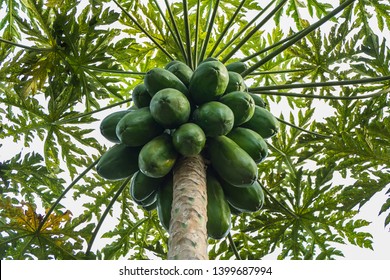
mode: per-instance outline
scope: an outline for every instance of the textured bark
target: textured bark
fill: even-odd
[[[193,259],[204,260],[208,260],[207,247],[207,203],[206,176],[205,163],[200,155],[195,157],[187,157],[180,159],[175,168],[173,175],[173,199],[169,232],[168,251],[168,259],[188,260]]]

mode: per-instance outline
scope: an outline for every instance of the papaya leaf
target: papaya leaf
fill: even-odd
[[[0,237],[1,243],[6,249],[7,254],[11,254],[17,259],[29,259],[31,255],[41,259],[48,259],[53,258],[55,253],[56,258],[61,259],[74,259],[73,250],[80,249],[81,241],[76,231],[72,230],[67,230],[65,225],[71,221],[71,212],[69,211],[59,214],[51,214],[42,228],[38,226],[44,217],[36,212],[36,206],[29,203],[23,202],[19,205],[14,205],[10,199],[0,200],[1,206],[1,219],[0,228],[5,234]],[[17,247],[12,245],[19,240]],[[5,224],[5,219],[10,220]]]
[[[60,170],[56,172],[49,171],[44,164],[42,156],[38,153],[29,153],[23,156],[21,152],[10,159],[1,163],[1,177],[5,184],[1,191],[5,195],[21,195],[26,200],[32,202],[36,200],[35,194],[42,200],[45,206],[51,204],[53,200],[53,195],[59,195],[62,190],[63,179],[58,177]]]
[[[0,229],[0,256],[4,259],[166,259],[168,235],[160,224],[156,210],[146,212],[133,201],[127,186],[119,193],[122,181],[109,181],[99,177],[94,167],[106,146],[95,137],[100,112],[132,106],[131,91],[142,82],[146,72],[155,67],[164,67],[172,58],[197,65],[202,52],[227,62],[240,61],[247,64],[249,71],[244,74],[248,88],[257,88],[267,107],[281,121],[279,133],[268,140],[269,156],[258,165],[259,180],[264,186],[265,201],[262,209],[254,213],[243,213],[232,217],[231,236],[221,240],[209,240],[209,259],[260,259],[270,254],[279,259],[328,259],[343,258],[342,244],[371,250],[375,241],[365,227],[374,219],[360,220],[357,215],[377,193],[389,185],[390,132],[388,91],[389,87],[389,44],[386,35],[390,22],[388,1],[349,0],[332,3],[317,0],[299,1],[269,1],[265,3],[253,0],[203,1],[166,1],[158,9],[158,1],[117,0],[117,7],[108,0],[89,1],[88,6],[73,0],[31,1],[0,0],[5,17],[0,19],[0,147],[12,153],[0,159]],[[385,217],[385,227],[390,224],[388,200],[376,210]],[[271,10],[279,5],[284,6],[268,15],[264,9],[268,3]],[[76,176],[65,190],[64,183]],[[264,27],[261,23],[269,15],[270,19]],[[17,150],[8,149],[12,141]],[[287,18],[289,25],[282,25]]]

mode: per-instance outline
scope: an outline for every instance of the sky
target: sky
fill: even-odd
[[[345,259],[364,259],[369,260],[390,259],[390,227],[384,228],[384,221],[386,215],[378,216],[380,208],[387,199],[385,192],[389,189],[390,185],[383,191],[377,194],[366,204],[362,208],[357,218],[365,219],[373,222],[369,226],[362,229],[369,232],[373,235],[374,245],[373,243],[374,250],[362,249],[356,246],[348,245],[342,246],[338,245],[345,255]],[[13,143],[11,139],[2,139],[0,143],[4,145],[0,148],[0,162],[11,158],[15,152],[20,150],[20,144]],[[319,119],[327,116],[330,112],[324,108],[321,110],[317,110],[316,115]],[[275,110],[271,112],[278,116],[286,107],[280,106],[281,104],[273,109]],[[95,117],[102,119],[112,111],[107,110],[96,115]],[[101,234],[110,228],[110,223],[105,223],[100,232]],[[334,178],[335,184],[342,184],[344,179],[340,177],[338,178]],[[41,143],[37,142],[38,144],[31,149],[35,150],[42,150],[42,146]],[[274,259],[278,251],[268,256],[264,259]],[[99,247],[103,246],[107,240],[101,240],[101,243],[95,244]],[[100,138],[105,141],[97,131],[95,137]],[[4,11],[0,10],[0,18],[2,18]],[[160,6],[164,6],[163,1],[158,2],[162,2]],[[75,208],[74,215],[78,211]],[[28,151],[24,148],[24,152]],[[73,204],[70,200],[69,204]]]

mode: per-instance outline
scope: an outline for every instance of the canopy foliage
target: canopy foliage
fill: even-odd
[[[351,0],[347,1],[268,1],[240,0],[218,1],[174,1],[96,0],[84,1],[62,0],[0,0],[0,193],[0,258],[5,259],[133,259],[166,258],[167,234],[158,221],[156,211],[148,212],[141,210],[131,199],[128,186],[129,180],[110,182],[99,177],[94,168],[99,156],[111,145],[98,134],[99,121],[110,112],[131,107],[131,90],[143,80],[143,73],[154,67],[161,67],[172,59],[185,61],[194,67],[205,57],[214,56],[224,62],[243,60],[250,66],[245,75],[250,91],[261,94],[270,109],[282,122],[281,132],[269,142],[270,156],[258,167],[266,195],[266,202],[262,210],[253,214],[242,214],[234,218],[231,237],[218,241],[210,240],[209,253],[211,259],[258,259],[277,251],[279,259],[331,259],[343,256],[336,244],[349,244],[372,249],[373,237],[363,228],[371,222],[356,218],[359,209],[376,194],[390,185],[390,123],[389,114],[390,62],[389,43],[386,39],[390,25],[390,4],[386,1]],[[384,205],[378,205],[378,214],[387,215],[384,227],[390,225],[390,197]],[[345,178],[340,184],[336,178]]]

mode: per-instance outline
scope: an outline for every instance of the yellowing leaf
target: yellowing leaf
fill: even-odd
[[[36,207],[30,203],[22,202],[22,206],[16,206],[12,204],[10,200],[0,200],[0,206],[3,210],[0,215],[10,219],[8,226],[15,230],[21,230],[31,232],[36,234],[45,232],[46,233],[56,231],[62,227],[66,223],[70,221],[72,213],[68,209],[65,213],[61,214],[52,213],[45,220],[45,216],[37,213],[36,211]],[[41,224],[44,222],[43,226]]]

